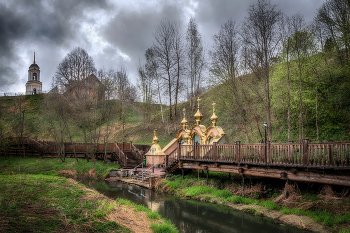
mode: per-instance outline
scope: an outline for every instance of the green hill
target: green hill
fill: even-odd
[[[325,59],[321,53],[309,58],[303,65],[301,84],[302,88],[302,138],[307,138],[312,141],[348,141],[350,137],[349,131],[350,107],[350,83],[348,67],[340,66],[330,58]],[[263,94],[263,81],[256,79],[251,73],[236,78],[236,87],[238,87],[238,95],[233,95],[232,86],[229,82],[222,82],[212,77],[212,88],[201,95],[200,111],[203,115],[202,124],[208,127],[211,125],[210,118],[212,114],[212,103],[216,102],[216,114],[219,118],[217,124],[223,128],[227,135],[228,143],[239,141],[246,143],[260,142],[264,140],[264,127],[262,123],[266,121]],[[176,134],[181,127],[180,123],[183,117],[182,108],[186,108],[186,117],[190,126],[196,124],[193,116],[197,110],[196,106],[190,106],[190,102],[180,103],[177,108],[177,114],[171,122],[168,118],[168,108],[163,105],[164,123],[161,116],[160,105],[139,103],[140,102],[124,102],[124,108],[125,122],[122,118],[119,100],[111,100],[111,113],[109,123],[109,135],[106,139],[110,142],[130,141],[140,144],[151,144],[154,129],[158,129],[158,137],[162,146],[166,145]],[[50,123],[45,102],[50,94],[7,97],[0,97],[0,131],[1,137],[14,136],[20,136],[23,128],[23,136],[28,136],[44,140],[56,140],[49,128],[58,127],[58,122]],[[300,81],[296,61],[291,61],[290,66],[290,87],[288,92],[287,74],[285,61],[277,63],[272,67],[271,86],[272,142],[288,142],[288,109],[287,105],[288,93],[290,97],[290,120],[291,124],[290,141],[299,141]],[[82,126],[79,122],[80,115],[72,115],[68,122],[72,137],[74,142],[84,142]],[[98,119],[94,123],[99,142],[103,142],[106,131],[107,121],[102,115],[103,110],[96,113]],[[69,140],[68,136],[64,136],[64,140]]]

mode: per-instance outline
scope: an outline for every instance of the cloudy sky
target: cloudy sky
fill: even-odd
[[[239,24],[247,14],[247,8],[257,0],[0,0],[0,92],[24,92],[28,69],[33,62],[33,52],[36,51],[36,62],[41,70],[41,79],[44,90],[49,90],[56,68],[62,59],[74,48],[79,46],[87,51],[93,57],[97,69],[104,68],[116,68],[123,63],[128,69],[131,80],[134,84],[137,78],[136,69],[139,60],[144,61],[144,51],[152,45],[155,29],[162,19],[167,19],[178,22],[182,26],[184,31],[190,18],[195,17],[208,50],[210,48],[213,35],[217,33],[221,24],[231,18]],[[277,4],[279,9],[288,16],[297,13],[303,14],[307,22],[312,20],[316,11],[322,4],[323,0],[271,0],[272,4]]]

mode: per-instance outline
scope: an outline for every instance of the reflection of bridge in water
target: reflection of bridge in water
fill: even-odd
[[[240,144],[240,141],[235,144],[227,145],[214,143],[211,145],[180,145],[166,156],[166,168],[168,173],[172,172],[176,169],[180,169],[184,170],[189,169],[209,171],[217,171],[252,176],[275,178],[297,181],[314,182],[328,184],[350,186],[350,176],[349,153],[350,142],[341,142],[311,143],[304,139],[302,143],[267,143],[266,148],[264,143],[250,144]]]

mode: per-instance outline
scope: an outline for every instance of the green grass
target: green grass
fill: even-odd
[[[170,221],[166,221],[165,223],[161,224],[153,223],[151,226],[152,231],[155,233],[177,233],[179,232],[175,227]]]
[[[109,170],[114,169],[118,169],[122,167],[118,164],[108,163],[104,163],[100,160],[96,161],[96,165],[94,165],[92,161],[88,162],[84,159],[79,159],[77,163],[76,158],[66,158],[66,162],[62,162],[59,158],[47,158],[43,159],[30,157],[25,158],[13,157],[8,158],[2,158],[0,161],[0,175],[17,174],[38,174],[54,176],[58,176],[60,170],[77,170],[77,176],[80,176],[84,173],[88,173],[91,169],[95,169],[97,174],[100,178],[104,178],[108,174]]]
[[[153,219],[159,219],[162,217],[158,214],[160,213],[154,212],[148,212],[146,216],[148,217],[146,218]]]
[[[101,161],[97,161],[95,166],[92,162],[87,163],[84,159],[78,162],[74,159],[69,158],[63,163],[58,159],[18,158],[9,158],[0,160],[0,190],[4,190],[0,195],[0,212],[6,224],[0,227],[0,232],[54,232],[61,231],[68,232],[72,231],[85,232],[131,232],[130,230],[110,221],[105,221],[105,217],[115,208],[115,204],[106,200],[87,201],[81,198],[90,191],[82,191],[83,184],[74,185],[68,183],[66,178],[58,176],[60,170],[76,170],[78,176],[89,171],[91,169],[95,169],[99,177],[104,177],[110,169],[117,169],[121,166],[110,163],[105,164]],[[124,199],[116,199],[119,205],[133,207],[135,212],[145,211],[148,219],[160,221],[161,222],[152,225],[156,232],[178,232],[176,228],[169,222],[164,220],[157,212],[153,212],[145,206],[136,204]],[[164,231],[161,229],[169,229]]]
[[[0,184],[0,190],[4,190],[0,193],[0,213],[5,224],[0,226],[0,232],[57,232],[61,231],[68,232],[72,231],[85,232],[131,232],[130,230],[119,225],[115,222],[105,221],[105,217],[115,208],[115,204],[106,200],[100,200],[92,201],[81,198],[92,191],[82,191],[83,185],[79,184],[70,184],[65,177],[41,175],[16,174],[14,175],[1,175]],[[117,199],[117,204],[134,208],[135,212],[145,211],[148,219],[160,221],[151,225],[154,232],[179,232],[176,228],[170,221],[162,219],[158,212],[153,212],[145,206],[136,204],[124,199]]]
[[[63,231],[67,232],[75,230],[82,231],[99,232],[103,229],[110,230],[120,230],[127,233],[129,229],[124,229],[114,222],[106,222],[102,219],[111,211],[113,204],[108,203],[101,201],[91,201],[85,200],[81,198],[89,192],[80,190],[83,186],[79,184],[71,184],[67,182],[66,178],[57,177],[53,176],[19,174],[15,175],[2,175],[0,181],[0,210],[3,223],[0,227],[0,232],[52,232]]]
[[[281,213],[286,214],[290,214],[303,215],[308,216],[323,224],[327,226],[334,226],[339,224],[346,223],[350,224],[350,214],[349,212],[341,214],[334,215],[334,214],[324,211],[315,211],[305,210],[293,208],[285,208],[285,207],[281,209]]]
[[[331,208],[322,211],[318,209],[312,210],[305,210],[294,208],[283,207],[270,200],[258,200],[259,196],[255,199],[232,195],[229,190],[214,188],[211,186],[222,186],[222,182],[217,177],[227,178],[227,175],[219,173],[214,174],[210,176],[209,183],[211,187],[206,186],[206,178],[201,177],[198,181],[197,172],[185,176],[183,180],[180,175],[172,176],[172,180],[166,181],[165,186],[170,187],[170,192],[181,197],[189,197],[195,199],[204,199],[208,201],[221,203],[225,204],[229,203],[250,205],[252,204],[261,206],[269,210],[279,211],[283,214],[292,214],[308,216],[326,226],[336,228],[342,224],[350,224],[350,212],[345,211],[341,214],[335,215],[331,212]],[[308,201],[316,201],[321,200],[321,197],[313,193],[303,193],[303,200]],[[270,195],[270,199],[280,195],[280,192],[276,193]],[[346,206],[349,203],[345,203]],[[343,230],[345,233],[347,230]]]

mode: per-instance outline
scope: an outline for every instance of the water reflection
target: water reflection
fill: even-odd
[[[91,182],[83,181],[84,184],[93,188],[111,198],[123,198],[142,205],[148,206],[152,211],[156,211],[164,217],[171,220],[181,232],[196,233],[203,233],[238,232],[247,233],[251,232],[272,233],[298,233],[304,231],[291,227],[278,225],[272,220],[267,218],[246,214],[242,212],[234,210],[224,206],[208,203],[199,202],[191,200],[183,200],[146,189],[117,182],[111,182],[95,181]]]

